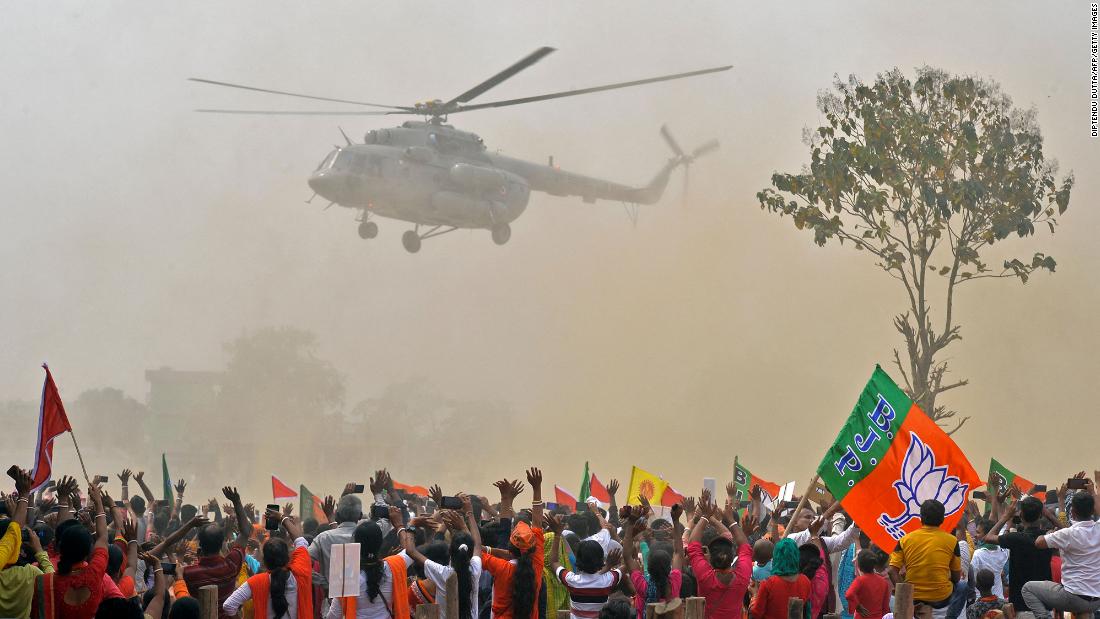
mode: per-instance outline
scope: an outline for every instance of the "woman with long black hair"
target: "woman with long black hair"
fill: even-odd
[[[452,573],[457,575],[459,618],[477,619],[479,612],[477,583],[482,573],[482,547],[478,523],[474,520],[471,498],[465,495],[458,494],[463,504],[461,516],[449,511],[442,512],[441,516],[452,532],[452,538],[450,543],[448,564],[443,564],[427,558],[417,549],[412,535],[403,535],[403,542],[407,555],[422,566],[425,574],[435,586],[436,600],[442,616],[447,607],[446,590],[446,582]]]
[[[253,605],[253,619],[313,619],[312,581],[312,562],[308,553],[308,544],[304,538],[301,525],[296,518],[283,517],[276,510],[267,510],[265,518],[282,519],[282,525],[294,540],[294,549],[292,555],[285,540],[278,537],[271,538],[262,547],[263,564],[266,570],[249,578],[229,596],[223,604],[225,614],[236,615],[241,606],[249,599],[254,599],[258,602]]]
[[[492,548],[486,547],[482,553],[483,568],[494,577],[492,612],[494,619],[532,619],[538,616],[538,598],[542,580],[544,557],[544,534],[541,528],[519,520],[512,529],[507,550],[497,550],[502,556],[495,556]],[[539,524],[543,522],[544,503],[541,497],[542,474],[538,468],[532,468],[527,471],[527,478],[532,487],[533,496],[531,522]],[[495,484],[501,493],[500,517],[505,518],[513,515],[512,502],[523,489],[522,482],[503,480]]]
[[[378,524],[372,521],[364,521],[357,525],[353,534],[353,542],[360,544],[359,592],[356,598],[335,598],[326,615],[326,619],[341,619],[353,616],[357,619],[404,619],[410,616],[408,569],[412,560],[405,554],[382,558],[381,551],[384,536]],[[403,525],[403,518],[399,509],[390,506],[390,521],[399,531]],[[412,536],[406,531],[401,531],[399,536]]]

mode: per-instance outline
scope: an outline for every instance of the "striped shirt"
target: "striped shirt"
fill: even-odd
[[[556,571],[556,577],[569,590],[571,619],[595,619],[599,617],[600,611],[606,603],[611,593],[618,587],[622,577],[621,571],[617,569],[604,573],[591,574],[571,571],[559,566]]]

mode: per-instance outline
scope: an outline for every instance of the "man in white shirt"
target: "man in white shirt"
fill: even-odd
[[[982,519],[978,525],[977,547],[974,551],[970,563],[975,574],[982,569],[987,569],[994,574],[994,580],[993,593],[999,597],[1007,599],[1003,582],[1002,575],[1009,558],[1009,552],[995,543],[983,541],[992,530],[994,523],[987,519]]]
[[[1092,519],[1097,515],[1094,489],[1089,479],[1085,491],[1077,492],[1072,498],[1071,509],[1074,523],[1070,527],[1052,532],[1037,538],[1035,544],[1038,549],[1054,548],[1059,550],[1062,558],[1061,584],[1048,581],[1031,581],[1024,584],[1021,594],[1036,619],[1049,619],[1052,609],[1076,614],[1093,613],[1100,609],[1100,525]]]
[[[811,529],[819,526],[816,522],[818,518],[811,509],[806,508],[797,516],[791,518],[790,525],[794,531],[786,535],[799,546],[809,542],[813,536]],[[858,537],[859,529],[853,522],[839,533],[832,535],[822,535],[821,538],[825,545],[829,554],[841,552],[854,542]],[[822,526],[831,520],[840,505],[836,504],[827,510],[820,518]]]

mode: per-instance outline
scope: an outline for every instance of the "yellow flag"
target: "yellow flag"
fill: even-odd
[[[653,505],[660,506],[663,493],[668,486],[667,482],[654,475],[635,466],[632,470],[628,492],[627,505],[639,505],[638,496],[644,496]]]

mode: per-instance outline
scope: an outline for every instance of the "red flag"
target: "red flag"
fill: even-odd
[[[594,473],[590,475],[589,484],[589,496],[593,497],[602,503],[609,503],[612,501],[609,493],[605,486],[598,480]]]
[[[426,488],[419,486],[405,484],[394,481],[393,483],[395,490],[401,490],[407,493],[422,497],[427,497],[429,493]]]
[[[577,498],[559,486],[555,484],[555,502],[559,505],[565,505],[570,507],[574,511],[576,511],[577,505]]]
[[[666,488],[661,498],[661,505],[665,507],[671,507],[677,504],[683,504],[684,496],[677,491],[670,485],[666,487]]]
[[[273,500],[276,501],[298,497],[298,493],[286,484],[280,480],[274,475],[272,475],[272,484]]]
[[[67,431],[72,431],[67,415],[50,371],[47,365],[43,364],[46,374],[41,400],[35,463],[32,473],[32,488],[35,492],[48,481],[52,474],[52,462],[53,442],[56,437]]]

